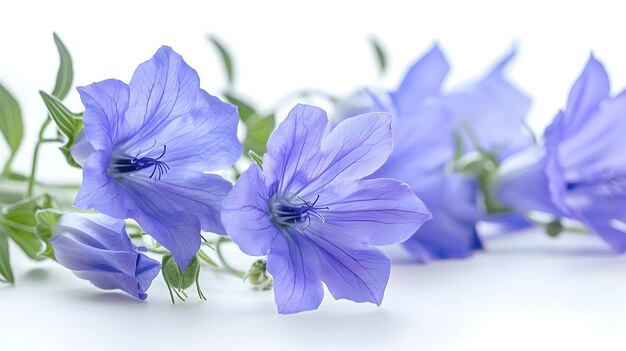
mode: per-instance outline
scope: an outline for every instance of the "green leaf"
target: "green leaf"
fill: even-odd
[[[8,144],[11,152],[4,168],[4,175],[10,173],[10,168],[14,157],[21,144],[23,137],[23,124],[21,111],[19,105],[13,96],[0,83],[0,130]]]
[[[368,40],[374,51],[376,56],[377,61],[380,74],[384,74],[386,72],[387,66],[387,61],[385,52],[383,48],[377,38],[373,36],[370,36]]]
[[[180,291],[187,289],[194,283],[197,275],[200,268],[200,264],[197,257],[193,258],[184,272],[182,272],[170,254],[166,254],[162,260],[162,269],[163,277],[170,286]]]
[[[265,154],[267,150],[266,145],[269,138],[275,127],[275,118],[273,114],[263,117],[257,116],[255,115],[246,122],[247,132],[246,138],[243,143],[245,148],[244,154],[248,154],[250,149],[259,155]]]
[[[239,98],[236,97],[232,94],[228,92],[224,92],[223,94],[226,99],[231,103],[238,107],[239,116],[241,120],[245,123],[247,122],[249,118],[257,114],[255,109],[249,104]]]
[[[36,211],[35,216],[36,222],[35,233],[44,244],[45,248],[38,255],[56,260],[50,240],[53,236],[53,232],[52,230],[56,225],[63,213],[52,209],[44,209]]]
[[[76,137],[83,127],[82,115],[80,114],[73,113],[58,99],[40,90],[40,94],[48,110],[49,114],[59,130],[67,139],[65,144],[59,148],[66,158],[66,161],[72,166],[79,168],[81,168],[80,164],[77,163],[72,156],[70,150],[75,141]]]
[[[71,57],[67,49],[61,40],[55,32],[53,36],[55,44],[59,53],[60,58],[60,62],[59,69],[57,75],[55,86],[53,90],[52,95],[56,97],[60,100],[63,100],[67,95],[71,88],[73,79],[73,66]]]
[[[252,150],[251,149],[248,153],[249,158],[255,163],[256,163],[261,170],[263,170],[263,160],[262,156],[261,156]]]
[[[2,226],[0,226],[0,274],[2,277],[0,280],[1,282],[10,283],[14,283],[14,277],[10,261],[8,241],[8,236],[6,232]]]
[[[234,81],[234,73],[233,62],[230,55],[228,51],[222,43],[214,35],[209,35],[208,38],[209,42],[217,49],[222,59],[223,64],[226,75],[228,85],[233,87]]]
[[[34,260],[40,260],[45,259],[38,254],[42,251],[42,242],[36,234],[35,229],[37,225],[35,214],[38,210],[42,209],[51,208],[52,204],[51,198],[47,195],[32,198],[28,198],[9,207],[6,210],[0,217],[0,225],[3,226],[7,233],[30,258]]]

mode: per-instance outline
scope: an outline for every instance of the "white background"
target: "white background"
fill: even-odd
[[[26,122],[26,139],[16,161],[16,169],[27,173],[36,133],[46,114],[37,90],[52,90],[58,62],[51,31],[58,32],[73,56],[76,86],[110,78],[129,80],[137,64],[150,58],[160,45],[170,45],[198,70],[203,88],[215,94],[225,83],[218,56],[205,39],[207,33],[217,34],[236,55],[237,88],[264,108],[296,88],[319,88],[343,95],[366,83],[394,87],[408,66],[437,40],[453,65],[448,87],[477,77],[516,43],[520,49],[517,59],[509,69],[510,77],[535,100],[528,120],[535,130],[540,131],[564,103],[570,87],[592,51],[607,67],[616,92],[626,84],[625,13],[617,1],[426,1],[317,1],[308,3],[291,1],[108,1],[93,3],[82,1],[3,1],[0,7],[0,81],[19,99]],[[472,349],[624,349],[626,259],[609,255],[595,238],[574,236],[554,242],[537,235],[504,238],[489,243],[493,250],[468,261],[438,263],[423,267],[396,265],[382,309],[349,303],[325,301],[320,311],[288,317],[276,316],[269,293],[256,294],[228,278],[203,279],[209,302],[170,306],[164,286],[157,278],[148,303],[135,303],[116,294],[101,293],[53,265],[33,265],[14,254],[18,285],[12,288],[0,287],[0,350],[49,344],[59,349],[79,349],[82,343],[93,349],[129,349],[131,344],[184,349],[220,349],[228,345],[264,349],[272,345],[289,349],[344,349],[348,347],[378,349],[384,347],[430,350]],[[62,155],[51,145],[44,148],[40,177],[57,182],[79,181],[81,173],[64,166]],[[378,82],[375,62],[366,38],[372,33],[384,42],[390,57],[390,75]],[[76,93],[72,92],[66,102],[76,111],[82,109]],[[8,156],[2,145],[0,163]]]

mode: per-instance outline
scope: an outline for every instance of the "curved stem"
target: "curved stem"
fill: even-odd
[[[51,122],[50,116],[47,116],[45,120],[40,129],[37,143],[36,143],[33,155],[30,178],[29,177],[27,196],[32,197],[35,183],[35,175],[37,166],[39,149],[41,145],[44,141],[44,134],[46,129]]]
[[[588,234],[592,233],[583,226],[573,225],[563,225],[559,218],[556,218],[552,221],[548,222],[535,219],[528,215],[524,217],[529,220],[533,224],[537,226],[542,228],[548,232],[548,228],[550,224],[556,221],[560,229],[556,235],[550,235],[552,236],[556,236],[562,233]]]
[[[224,241],[225,242],[230,240],[224,237],[221,237],[217,240],[215,248],[216,253],[224,268],[227,272],[235,276],[242,278],[246,275],[246,273],[242,271],[236,269],[229,264],[228,263],[225,259],[221,250],[221,245]]]

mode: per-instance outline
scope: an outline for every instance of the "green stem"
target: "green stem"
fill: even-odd
[[[512,211],[508,208],[501,205],[494,199],[494,195],[492,191],[491,187],[493,172],[489,170],[485,170],[477,175],[477,181],[480,189],[482,193],[484,202],[485,208],[489,214],[494,214],[510,212]]]
[[[164,249],[158,248],[147,248],[149,252],[156,253],[154,254],[159,254],[163,255],[168,253],[168,251]]]
[[[41,140],[43,142],[63,142],[63,140],[59,138],[46,138]]]
[[[39,131],[38,140],[35,146],[31,168],[31,172],[28,184],[27,196],[32,197],[35,183],[35,175],[37,166],[39,149],[41,145],[44,141],[44,134],[46,129],[51,122],[50,116],[47,116]]]
[[[239,171],[235,165],[232,165],[231,167],[234,173],[234,176],[235,180],[239,179],[239,178],[241,175],[240,171]]]
[[[221,244],[230,240],[224,237],[221,237],[217,240],[215,248],[216,253],[224,268],[227,272],[233,275],[241,278],[245,277],[246,273],[242,271],[236,269],[229,264],[228,263],[225,259],[222,253],[221,248]]]
[[[13,160],[15,156],[15,153],[11,153],[11,154],[5,165],[3,173],[4,176],[8,178],[11,173],[11,170],[10,170]]]
[[[525,217],[532,223],[537,226],[543,228],[549,234],[548,229],[551,224],[555,222],[559,223],[560,230],[556,233],[550,236],[555,237],[562,233],[588,234],[591,232],[582,226],[571,226],[563,225],[558,218],[554,219],[553,221],[547,222],[535,219],[527,215]]]
[[[218,266],[209,256],[200,249],[197,254],[198,258],[199,258],[211,266],[215,268],[219,267]]]

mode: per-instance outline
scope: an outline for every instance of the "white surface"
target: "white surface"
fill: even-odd
[[[511,47],[513,40],[519,44],[519,56],[510,68],[510,75],[534,100],[530,121],[539,131],[563,105],[568,91],[584,64],[591,49],[607,66],[616,90],[626,85],[626,52],[622,43],[626,27],[620,2],[610,0],[584,1],[528,1],[509,3],[502,1],[316,1],[306,5],[288,1],[144,1],[112,0],[98,3],[54,1],[5,1],[0,12],[0,80],[19,98],[26,119],[27,137],[15,163],[18,170],[27,172],[37,131],[46,113],[37,91],[52,88],[58,63],[51,32],[57,31],[71,51],[75,65],[75,85],[82,85],[108,78],[128,80],[138,63],[147,60],[162,43],[173,46],[200,74],[203,87],[212,94],[222,89],[224,81],[216,54],[205,41],[206,32],[218,33],[236,55],[239,89],[265,108],[295,88],[314,87],[345,95],[356,86],[376,82],[375,62],[365,39],[372,32],[385,43],[391,58],[389,78],[379,84],[394,87],[410,63],[439,39],[453,66],[448,86],[476,77]],[[428,266],[395,265],[382,308],[326,299],[318,312],[289,316],[277,316],[271,293],[256,293],[229,276],[204,274],[202,281],[208,302],[192,301],[172,307],[161,277],[154,282],[149,302],[139,303],[118,293],[103,293],[50,262],[42,264],[28,262],[15,250],[12,258],[19,283],[14,287],[0,286],[0,350],[125,350],[135,348],[181,350],[260,349],[333,349],[488,350],[625,350],[626,257],[611,255],[596,238],[573,235],[554,241],[539,235],[515,236],[489,241],[490,252],[466,261],[434,263]],[[53,145],[44,147],[39,175],[44,179],[63,182],[80,180],[80,171],[58,167],[65,162]],[[78,111],[81,107],[75,91],[67,99],[69,106]],[[0,164],[6,157],[4,145],[0,145]]]
[[[271,292],[256,292],[228,275],[204,273],[201,282],[209,301],[201,302],[194,297],[188,302],[171,305],[166,287],[160,276],[155,279],[146,302],[136,301],[122,293],[101,291],[54,264],[36,264],[14,256],[18,283],[15,287],[0,286],[0,341],[2,350],[129,350],[138,348],[150,350],[498,350],[624,350],[626,346],[623,335],[626,325],[626,256],[614,256],[596,237],[579,234],[568,234],[556,241],[537,232],[493,239],[488,242],[489,251],[463,261],[436,262],[426,266],[399,264],[393,266],[392,275],[382,306],[335,301],[327,295],[318,311],[288,316],[277,315]]]

